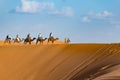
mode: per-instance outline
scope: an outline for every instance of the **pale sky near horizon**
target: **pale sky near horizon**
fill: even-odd
[[[120,0],[0,0],[0,39],[4,40],[6,35],[8,34],[12,37],[15,37],[16,34],[19,34],[20,37],[26,37],[27,34],[30,33],[32,37],[37,37],[38,33],[42,33],[44,37],[48,37],[50,32],[53,32],[53,36],[58,37],[63,41],[65,37],[69,37],[70,38],[72,42],[81,43],[103,43],[120,42],[120,9],[119,11],[120,5]]]

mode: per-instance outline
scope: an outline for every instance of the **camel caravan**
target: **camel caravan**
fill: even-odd
[[[32,38],[29,33],[25,39],[23,37],[22,39],[20,38],[19,37],[17,33],[16,38],[11,39],[13,38],[9,37],[9,35],[7,35],[4,41],[4,43],[9,43],[7,44],[16,43],[21,43],[28,44],[26,43],[31,44],[35,39],[36,41],[36,46],[39,42],[39,44],[43,44],[45,40],[46,42],[47,40],[47,44],[52,43],[53,45],[55,41],[59,40],[59,38],[56,38],[52,36],[52,32],[50,33],[48,38],[43,38],[41,34],[42,33],[39,33],[37,38],[34,37]],[[71,41],[69,40],[70,41],[65,41],[65,43],[69,43]]]

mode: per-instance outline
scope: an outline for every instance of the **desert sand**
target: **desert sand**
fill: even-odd
[[[0,41],[0,80],[120,80],[120,45],[118,44],[57,44],[51,45],[53,44],[46,45],[48,44],[42,45],[4,45],[2,41]]]

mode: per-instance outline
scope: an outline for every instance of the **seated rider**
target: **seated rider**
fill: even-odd
[[[54,36],[52,36],[52,31],[49,35],[49,38]]]
[[[42,38],[42,36],[40,32],[38,35],[38,38]]]
[[[16,38],[18,42],[19,40],[18,34],[17,33]]]
[[[31,38],[29,33],[27,36],[27,38]]]
[[[8,34],[6,37],[6,39],[11,39]]]
[[[7,35],[6,38],[7,40],[9,37],[9,35]]]

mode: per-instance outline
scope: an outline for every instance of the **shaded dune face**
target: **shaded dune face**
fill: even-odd
[[[14,45],[8,46],[6,45],[0,46],[0,80],[119,80],[120,78],[120,45],[116,44],[58,44],[60,45],[53,44],[55,45]]]

